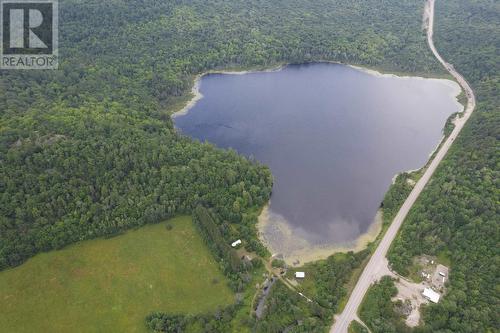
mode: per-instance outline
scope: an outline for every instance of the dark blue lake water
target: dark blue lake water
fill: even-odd
[[[269,212],[285,220],[291,231],[312,244],[341,243],[351,242],[367,231],[395,174],[422,167],[441,139],[443,126],[450,115],[460,110],[453,94],[458,88],[449,81],[412,78],[380,77],[343,65],[320,63],[289,66],[280,71],[255,73],[240,75],[212,74],[204,76],[199,89],[204,96],[187,114],[175,117],[175,124],[182,133],[202,141],[206,140],[220,147],[230,147],[247,156],[252,156],[270,167],[275,179]]]

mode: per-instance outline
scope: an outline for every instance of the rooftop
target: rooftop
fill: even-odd
[[[423,296],[430,300],[430,301],[434,303],[438,303],[440,298],[440,294],[429,288],[425,288],[423,292]]]

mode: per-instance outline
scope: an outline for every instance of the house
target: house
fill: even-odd
[[[429,288],[425,288],[423,292],[423,296],[429,300],[434,303],[438,303],[440,298],[440,294]]]
[[[305,272],[295,272],[295,278],[301,278],[301,279],[305,278]]]
[[[239,239],[235,241],[230,245],[234,248],[238,246],[238,245],[242,244],[242,243],[241,239]]]

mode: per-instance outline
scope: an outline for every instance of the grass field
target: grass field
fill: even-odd
[[[235,297],[227,286],[226,281],[195,229],[189,217],[178,217],[167,222],[174,227],[168,231],[165,223],[147,226],[110,239],[100,239],[79,243],[61,250],[38,255],[19,267],[0,272],[0,331],[12,333],[25,332],[146,332],[144,319],[152,310],[176,313],[195,313],[213,310],[218,306],[232,303]]]

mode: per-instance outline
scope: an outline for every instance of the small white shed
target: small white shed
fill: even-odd
[[[305,278],[305,272],[295,272],[295,278],[301,278],[301,279]]]
[[[233,248],[238,246],[238,245],[242,244],[242,243],[241,239],[237,239],[239,240],[234,241],[231,245]]]

